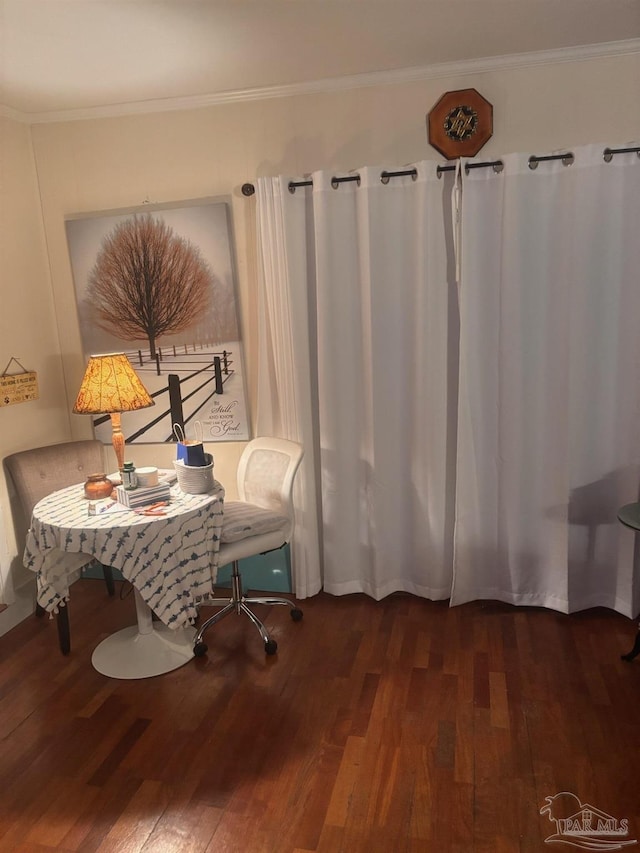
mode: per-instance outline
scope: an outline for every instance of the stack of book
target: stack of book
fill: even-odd
[[[116,493],[118,502],[130,508],[135,509],[157,503],[161,501],[170,501],[170,485],[167,483],[159,483],[158,485],[150,487],[140,487],[130,490],[125,489],[122,485],[116,487]]]

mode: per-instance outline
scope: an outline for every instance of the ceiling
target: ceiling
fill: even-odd
[[[0,104],[7,110],[32,118],[46,114],[155,104],[158,108],[190,98],[258,96],[258,90],[296,87],[302,92],[318,81],[418,69],[511,55],[625,41],[636,50],[640,49],[640,28],[640,0],[0,0]]]

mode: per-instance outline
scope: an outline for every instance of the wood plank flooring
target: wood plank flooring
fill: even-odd
[[[571,615],[482,601],[455,608],[399,594],[380,602],[358,595],[336,598],[323,594],[303,602],[304,621],[293,624],[284,608],[260,609],[280,646],[276,657],[265,657],[258,634],[246,618],[230,617],[208,632],[209,655],[162,677],[138,681],[111,680],[92,670],[91,651],[104,636],[135,621],[132,596],[108,600],[101,582],[84,579],[72,587],[71,615],[72,655],[60,656],[54,621],[29,619],[0,640],[0,852],[34,853],[53,850],[110,853],[411,853],[527,853],[554,848],[544,843],[558,825],[540,812],[547,798],[565,792],[629,825],[625,841],[640,840],[640,658],[629,664],[619,659],[634,644],[635,624],[611,611],[599,609]]]

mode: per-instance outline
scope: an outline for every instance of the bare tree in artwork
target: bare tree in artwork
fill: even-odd
[[[156,342],[162,335],[180,332],[192,326],[207,308],[213,280],[212,273],[197,247],[175,233],[166,223],[149,214],[130,218],[119,224],[105,237],[89,277],[87,293],[98,326],[122,340],[148,339],[152,359],[156,354]]]

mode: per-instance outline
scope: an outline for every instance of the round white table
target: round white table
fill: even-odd
[[[93,652],[92,663],[99,672],[110,677],[128,679],[152,677],[178,668],[193,657],[193,626],[199,600],[211,594],[216,572],[223,513],[224,489],[216,482],[212,491],[204,495],[186,495],[176,486],[171,487],[170,504],[163,509],[166,515],[146,516],[113,501],[98,502],[96,515],[88,515],[88,502],[84,497],[82,485],[72,486],[49,495],[35,506],[26,544],[24,562],[38,576],[38,601],[48,612],[54,612],[69,599],[69,581],[74,572],[93,558],[118,569],[133,584],[137,618],[136,625],[125,628],[102,641]]]

